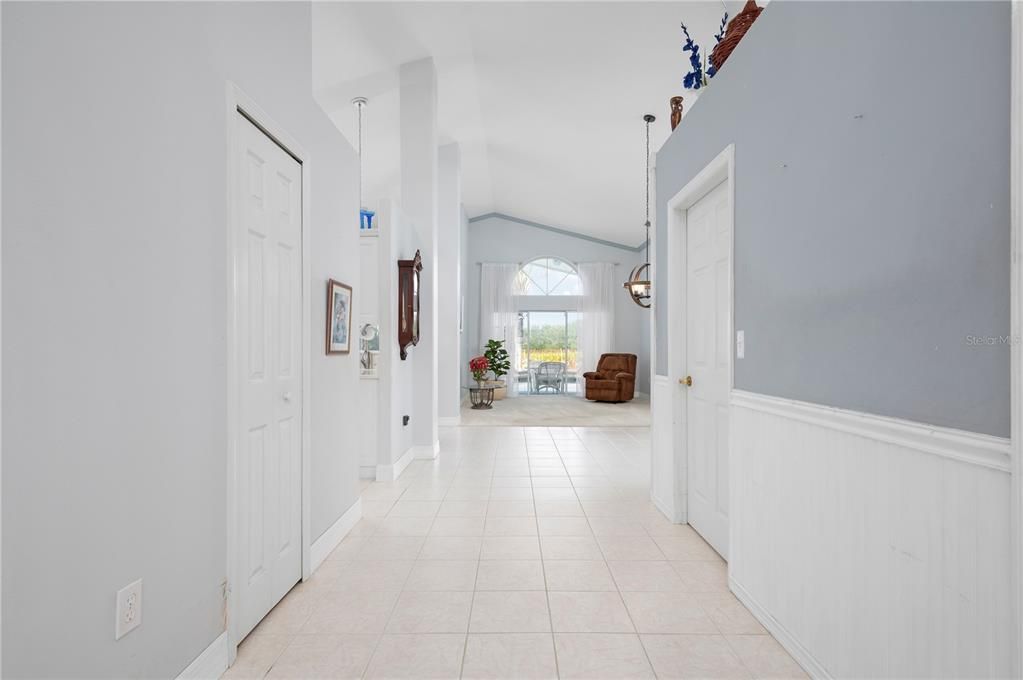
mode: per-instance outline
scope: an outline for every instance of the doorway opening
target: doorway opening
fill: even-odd
[[[578,352],[578,335],[579,313],[571,310],[551,311],[524,311],[519,313],[516,338],[518,362],[518,395],[576,395],[579,391]]]

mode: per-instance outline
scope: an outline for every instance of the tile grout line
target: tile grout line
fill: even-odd
[[[477,590],[479,572],[482,559],[482,551],[485,534],[486,521],[489,516],[490,490],[492,488],[493,472],[491,475],[491,485],[488,489],[488,494],[487,503],[483,518],[483,529],[484,537],[481,537],[480,544],[480,550],[477,554],[476,566],[476,570],[470,602],[469,615],[466,622],[466,630],[459,672],[459,678],[464,677],[464,670],[465,662],[468,651],[468,639],[471,629],[472,616],[475,605],[475,597]],[[462,456],[460,456],[456,469],[456,473],[462,462]],[[496,443],[494,455],[496,461]]]
[[[546,567],[539,524],[539,517],[536,506],[535,491],[533,484],[532,466],[531,459],[528,454],[528,442],[527,444],[527,462],[529,466],[530,478],[530,490],[534,512],[534,522],[536,526],[537,534],[537,543],[540,556],[541,570],[543,575],[545,599],[548,612],[548,617],[551,631],[550,638],[554,655],[556,677],[560,678],[560,665],[558,657],[555,633],[553,623],[553,614],[550,601],[550,591],[546,573]],[[559,451],[558,456],[559,462],[561,459]]]
[[[603,558],[604,565],[615,586],[617,594],[628,617],[637,641],[640,643],[640,647],[643,651],[651,672],[656,679],[657,673],[647,650],[643,642],[639,629],[634,620],[622,593],[620,585],[608,563],[606,553],[598,540],[590,522],[590,518],[583,507],[584,516],[597,544]],[[578,495],[573,481],[573,491]],[[646,532],[645,526],[643,531]],[[604,469],[602,465],[600,469]],[[580,506],[582,507],[581,499]]]
[[[361,677],[365,678],[379,649],[385,635],[387,635],[387,628],[400,602],[402,593],[410,578],[419,554],[421,554],[426,539],[421,543],[415,557],[412,560],[412,565],[398,592],[387,618],[384,623],[383,630],[378,637],[377,641],[364,669]],[[408,491],[408,486],[406,486],[392,504],[391,509],[396,505],[398,501]]]

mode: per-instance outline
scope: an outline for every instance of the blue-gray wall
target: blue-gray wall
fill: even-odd
[[[997,338],[1009,334],[1009,171],[1010,7],[1008,2],[775,2],[769,5],[714,81],[657,155],[657,239],[666,242],[666,202],[727,145],[735,143],[735,328],[746,332],[746,356],[735,365],[735,385],[739,389],[1001,436],[1009,436],[1009,347],[971,344],[970,336]],[[657,263],[657,347],[665,347],[667,305],[680,304],[666,289],[666,252],[660,248]],[[657,373],[666,372],[665,352],[658,353]]]

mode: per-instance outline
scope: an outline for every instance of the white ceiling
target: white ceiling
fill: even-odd
[[[658,116],[651,130],[652,151],[658,149],[669,133],[668,99],[682,92],[681,79],[689,67],[678,23],[685,21],[696,41],[709,49],[725,6],[719,1],[699,2],[473,3],[313,3],[314,88],[321,104],[354,146],[355,112],[350,102],[357,95],[371,99],[364,115],[365,203],[400,195],[397,71],[400,64],[432,56],[438,72],[438,114],[441,143],[458,142],[462,153],[463,199],[469,217],[496,212],[630,245],[643,241],[644,113]],[[727,2],[730,13],[738,3]]]

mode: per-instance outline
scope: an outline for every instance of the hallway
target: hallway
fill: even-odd
[[[363,519],[308,582],[296,586],[240,646],[237,661],[224,678],[647,678],[794,678],[806,675],[727,590],[725,563],[687,526],[670,524],[649,501],[648,428],[564,428],[476,427],[442,429],[439,459],[413,462],[396,483],[366,483],[362,493]]]

